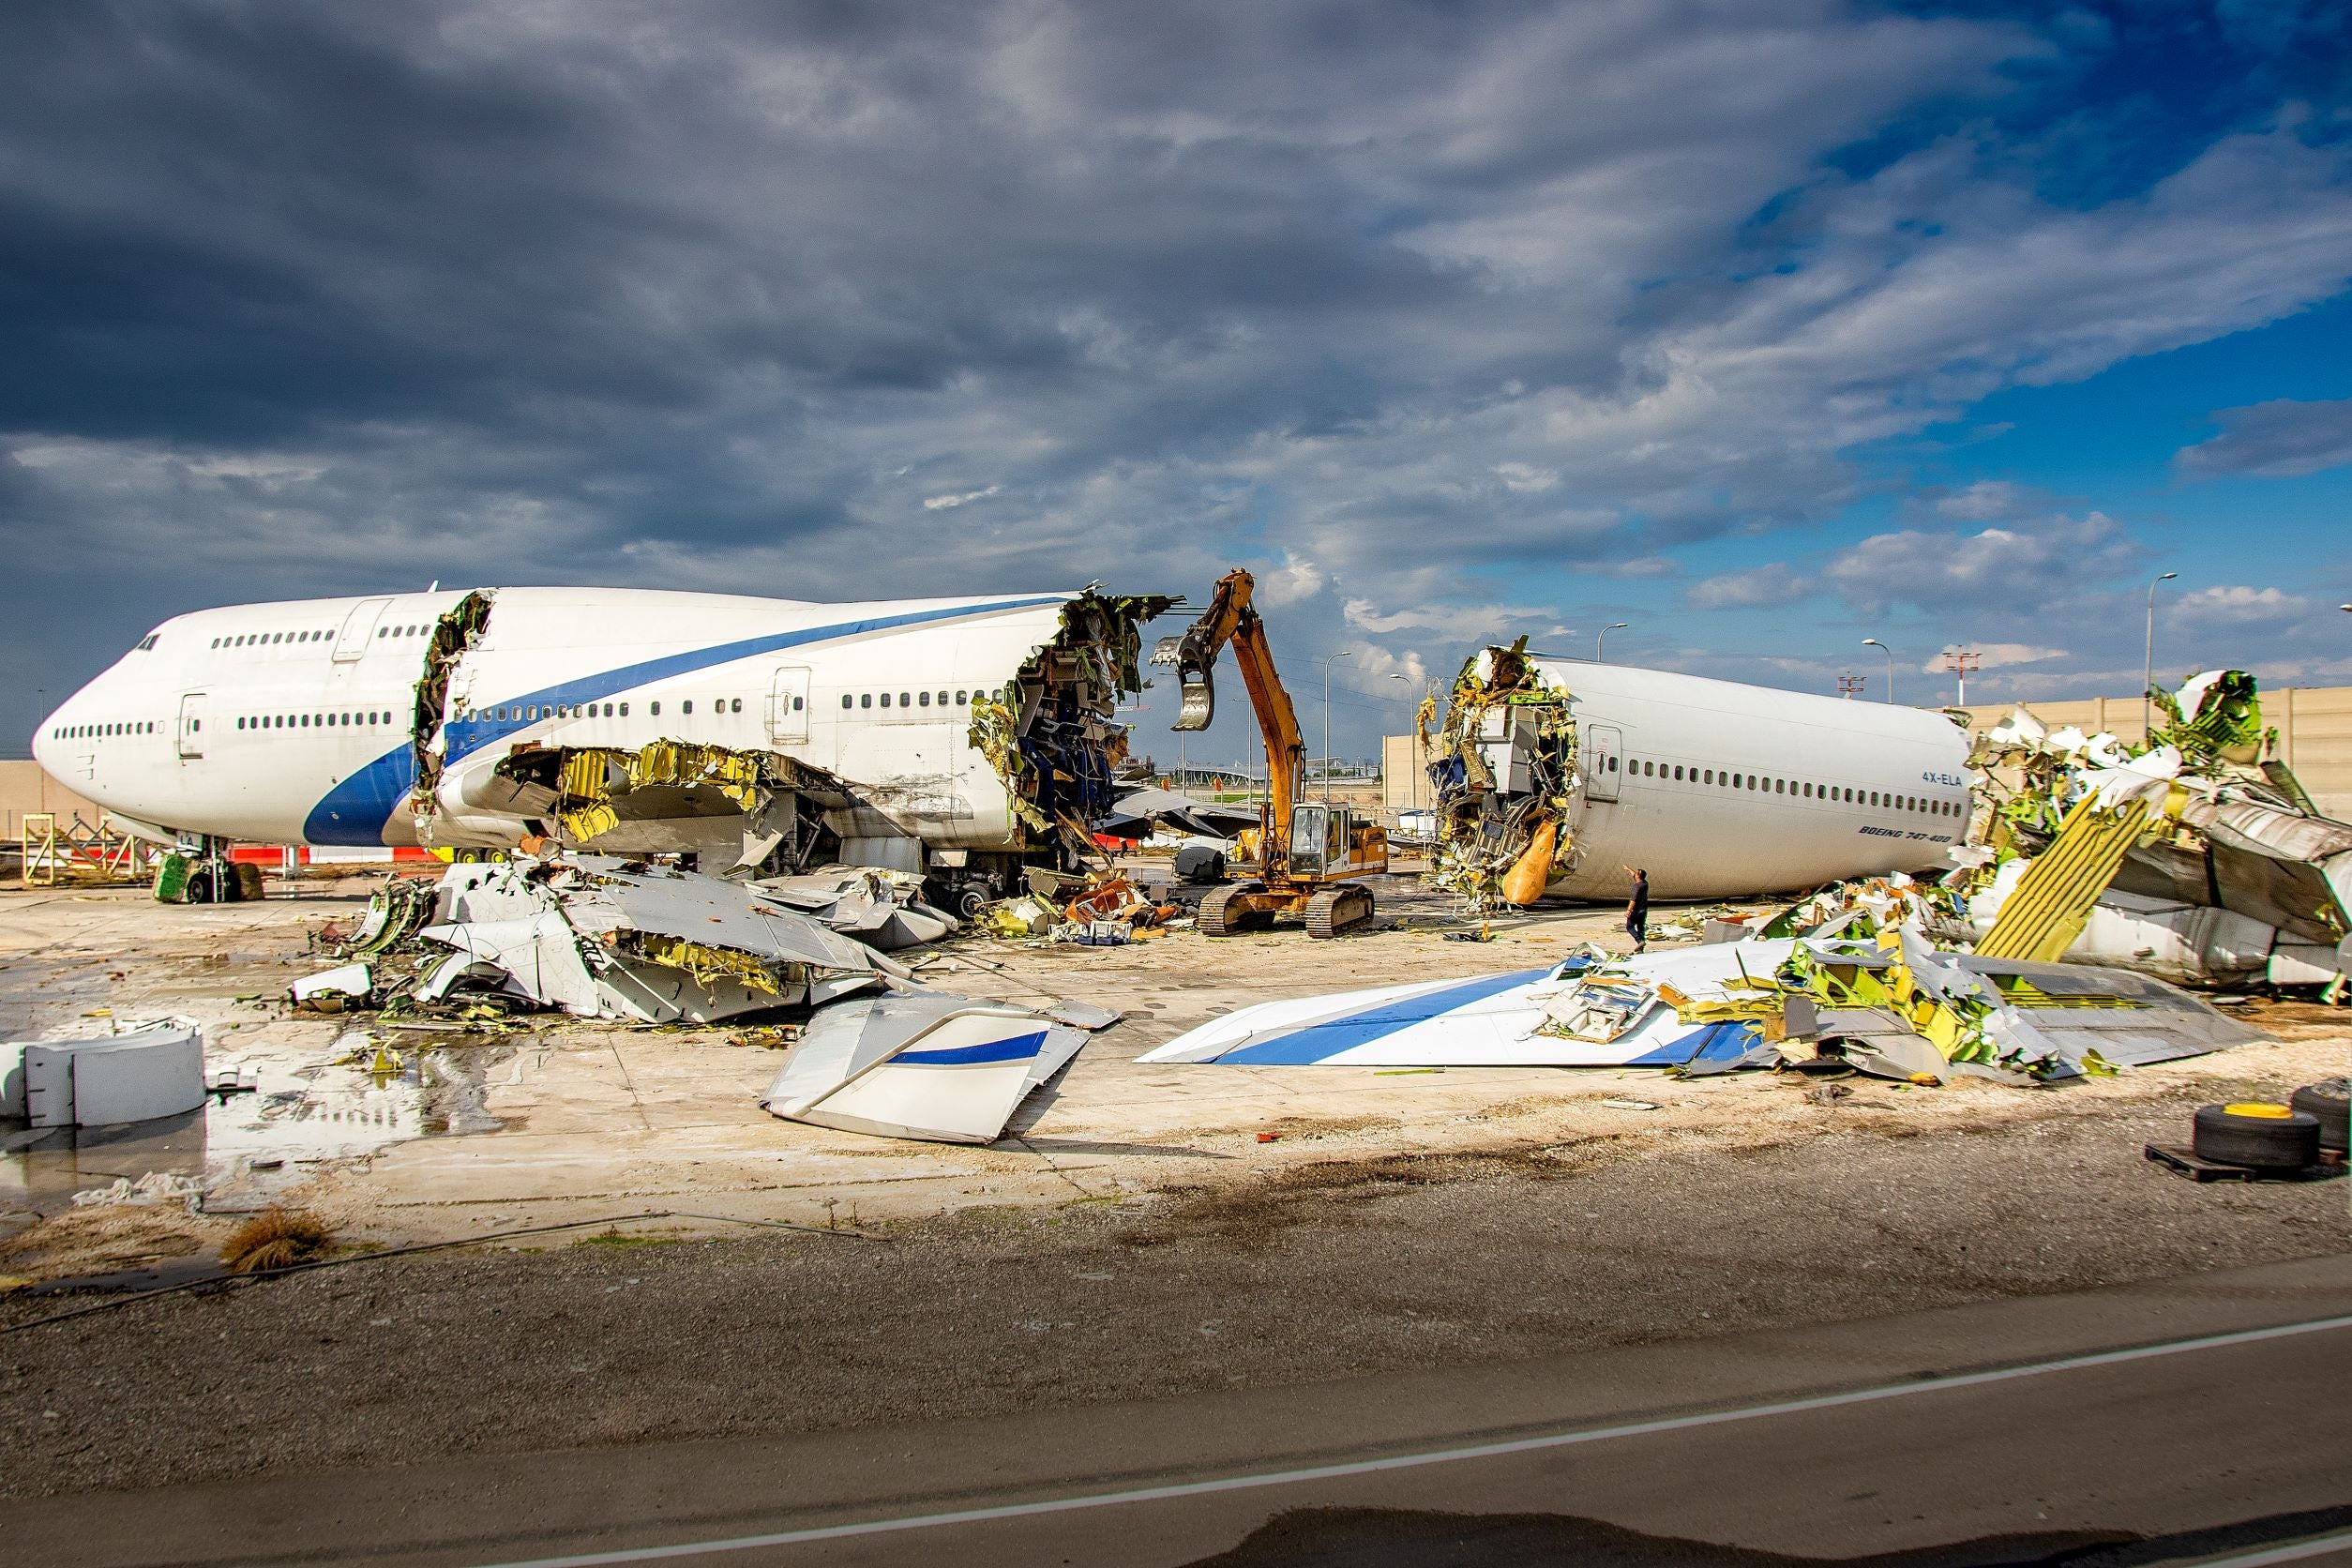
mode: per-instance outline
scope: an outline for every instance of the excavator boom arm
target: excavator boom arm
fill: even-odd
[[[1255,581],[1246,570],[1236,568],[1220,580],[1206,611],[1184,635],[1161,640],[1152,662],[1177,665],[1184,693],[1176,731],[1196,731],[1207,729],[1214,714],[1214,666],[1218,653],[1230,643],[1263,737],[1268,760],[1271,810],[1263,851],[1270,867],[1277,855],[1286,854],[1304,750],[1294,707],[1277,673],[1261,619],[1250,605]]]

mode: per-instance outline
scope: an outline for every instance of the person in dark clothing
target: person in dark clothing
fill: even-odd
[[[1646,950],[1646,927],[1650,893],[1646,869],[1626,867],[1634,879],[1624,919],[1624,927],[1635,942],[1635,951],[1639,952]]]

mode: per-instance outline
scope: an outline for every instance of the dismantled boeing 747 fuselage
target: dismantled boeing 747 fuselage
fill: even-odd
[[[1112,775],[1126,755],[1118,704],[1140,690],[1141,626],[1175,600],[1094,592],[834,604],[647,590],[504,588],[198,611],[168,621],[52,716],[36,746],[44,762],[142,836],[216,858],[229,841],[504,850],[547,842],[622,855],[684,853],[712,871],[751,867],[786,874],[835,862],[921,873],[967,908],[1016,889],[1024,866],[1072,866],[1113,805]],[[174,714],[177,722],[82,723],[83,713]]]

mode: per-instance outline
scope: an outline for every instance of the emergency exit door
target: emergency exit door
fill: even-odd
[[[807,741],[809,734],[807,706],[810,686],[810,671],[805,667],[780,667],[775,671],[769,701],[768,729],[772,742],[782,744]]]
[[[1583,747],[1586,774],[1586,792],[1589,799],[1612,803],[1619,798],[1619,781],[1621,765],[1622,741],[1621,729],[1612,725],[1591,724],[1587,727]]]
[[[182,696],[175,731],[177,755],[183,759],[201,759],[205,755],[204,728],[208,707],[208,695],[204,692],[188,692]]]

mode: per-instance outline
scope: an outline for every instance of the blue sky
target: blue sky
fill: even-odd
[[[166,613],[205,604],[443,582],[603,582],[837,599],[1108,583],[1200,596],[1227,565],[1250,565],[1312,732],[1320,721],[1319,657],[1334,652],[1334,746],[1360,752],[1484,639],[1584,649],[1611,622],[1610,656],[1807,689],[1886,676],[1868,636],[1898,649],[1899,698],[1949,696],[1930,668],[1947,645],[1983,653],[1972,699],[2131,692],[2138,682],[2145,583],[2162,570],[2159,673],[2226,661],[2280,683],[2352,684],[2352,4],[1878,5],[1814,0],[1082,5],[998,0],[950,8],[593,0],[312,8],[193,1],[8,9],[0,21],[0,535],[15,571],[0,746]],[[1194,754],[1239,756],[1238,714]]]

